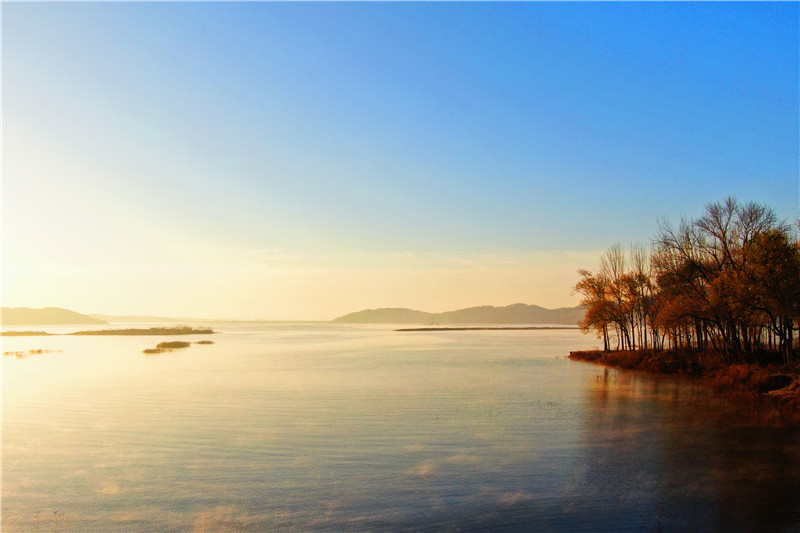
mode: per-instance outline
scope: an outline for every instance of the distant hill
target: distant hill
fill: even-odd
[[[383,308],[379,309],[372,309],[351,313],[335,319],[332,322],[347,323],[398,323],[425,324],[434,323],[436,320],[436,314],[404,308]]]
[[[0,316],[0,322],[3,325],[61,325],[84,324],[105,324],[105,321],[66,309],[54,307],[47,307],[39,309],[29,308],[24,307],[16,308],[2,307],[2,313]]]
[[[586,310],[582,307],[573,307],[553,309],[548,309],[538,306],[519,303],[504,307],[482,306],[440,313],[431,313],[403,308],[385,308],[364,310],[352,313],[337,318],[332,322],[343,323],[365,323],[382,324],[386,323],[409,324],[544,324],[577,325],[584,315]]]

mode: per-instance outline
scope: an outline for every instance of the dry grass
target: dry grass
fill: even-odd
[[[701,354],[689,352],[658,352],[650,350],[633,350],[608,352],[598,351],[579,351],[570,353],[569,358],[573,360],[591,362],[619,368],[647,371],[652,373],[669,374],[676,374],[698,376],[702,376],[708,367],[716,365],[716,357],[712,354]]]

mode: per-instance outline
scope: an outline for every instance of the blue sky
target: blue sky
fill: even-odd
[[[469,305],[529,302],[553,307],[575,303],[571,288],[577,266],[593,268],[600,253],[613,243],[648,242],[660,217],[699,216],[704,204],[731,195],[772,205],[783,218],[797,219],[800,200],[798,101],[798,3],[540,3],[3,3],[3,169],[4,305],[61,305],[85,312],[143,312],[267,318],[328,318],[363,307],[406,306],[436,311]]]

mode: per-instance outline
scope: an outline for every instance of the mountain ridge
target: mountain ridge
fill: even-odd
[[[66,309],[57,307],[32,308],[24,307],[15,308],[9,307],[1,307],[0,322],[3,325],[60,325],[83,324],[106,324],[107,322],[90,316]]]
[[[432,313],[406,308],[389,308],[367,309],[347,314],[333,319],[334,323],[360,323],[383,324],[387,323],[408,324],[548,324],[577,325],[586,312],[581,306],[549,309],[536,305],[517,303],[502,307],[485,305],[438,313]]]

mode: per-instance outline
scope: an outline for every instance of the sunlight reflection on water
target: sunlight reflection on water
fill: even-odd
[[[574,331],[522,331],[394,332],[391,328],[306,324],[224,326],[211,345],[197,345],[156,356],[144,356],[140,350],[167,339],[157,337],[4,337],[3,350],[54,349],[25,359],[3,357],[3,531],[207,531],[432,529],[459,530],[641,530],[747,531],[800,528],[797,506],[799,439],[792,431],[730,428],[730,415],[708,392],[689,381],[612,371],[563,359],[570,350],[589,348],[597,342]]]

